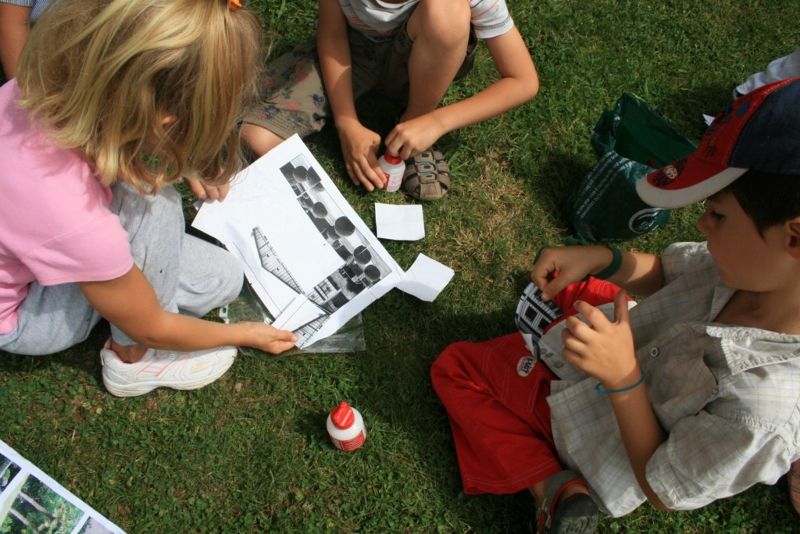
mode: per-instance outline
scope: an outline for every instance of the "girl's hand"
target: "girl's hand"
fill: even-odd
[[[581,321],[576,314],[566,319],[566,327],[562,334],[564,346],[563,356],[576,367],[599,380],[606,389],[616,389],[627,386],[636,381],[639,375],[628,311],[626,291],[620,289],[615,298],[615,322],[610,322],[601,310],[583,301],[575,302],[575,308],[585,321]]]
[[[566,246],[568,247],[548,248],[543,249],[532,269],[531,276],[532,281],[542,290],[542,298],[547,301],[551,299],[570,284],[581,280],[591,273],[600,271],[610,264],[613,258],[611,251],[607,247],[591,246]]]
[[[399,155],[401,159],[405,160],[416,155],[429,148],[445,133],[441,124],[429,113],[419,117],[401,122],[389,133],[385,141],[387,152]]]
[[[243,322],[237,324],[246,330],[245,335],[245,341],[241,344],[266,352],[273,354],[279,354],[294,347],[297,340],[296,335],[290,331],[282,330],[277,329],[265,323],[257,322]]]
[[[338,125],[340,142],[347,172],[355,185],[362,185],[370,192],[376,188],[383,189],[386,185],[386,179],[384,173],[378,164],[376,154],[382,139],[377,133],[365,127],[357,121],[349,121]]]
[[[220,201],[224,200],[228,193],[230,188],[230,184],[225,184],[221,186],[213,186],[207,185],[200,180],[199,179],[184,177],[185,182],[194,195],[199,199],[213,201]]]

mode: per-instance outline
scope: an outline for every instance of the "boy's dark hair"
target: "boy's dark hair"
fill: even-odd
[[[728,190],[733,194],[743,210],[753,221],[761,235],[767,229],[800,215],[800,176],[796,175],[769,173],[750,169],[728,186]]]

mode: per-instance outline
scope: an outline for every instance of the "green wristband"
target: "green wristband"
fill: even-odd
[[[628,386],[622,388],[612,389],[606,389],[602,384],[598,382],[595,387],[597,394],[601,396],[605,396],[609,394],[620,393],[630,391],[636,388],[644,382],[645,376],[643,371],[642,371],[639,379],[634,383]]]
[[[608,279],[618,272],[621,267],[623,259],[621,251],[615,247],[605,246],[612,252],[612,261],[603,269],[599,272],[591,276],[602,280],[606,280]]]

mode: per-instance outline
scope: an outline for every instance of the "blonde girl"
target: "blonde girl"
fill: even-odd
[[[237,122],[254,91],[254,78],[260,59],[260,28],[257,18],[233,0],[59,0],[48,9],[33,28],[20,61],[17,77],[0,88],[0,192],[0,350],[22,354],[50,354],[83,341],[102,316],[111,323],[112,336],[101,351],[104,384],[113,395],[134,396],[162,386],[186,390],[204,386],[221,376],[232,364],[238,344],[276,353],[292,347],[294,335],[260,323],[219,324],[196,318],[236,297],[242,285],[242,269],[227,251],[185,234],[181,198],[170,184],[189,174],[210,191],[223,186],[242,166]]]

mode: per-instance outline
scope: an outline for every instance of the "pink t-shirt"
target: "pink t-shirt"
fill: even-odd
[[[15,79],[0,87],[0,334],[10,333],[17,325],[17,310],[27,295],[29,284],[35,280],[45,286],[65,283],[112,280],[128,272],[133,265],[127,234],[116,215],[110,211],[111,191],[97,180],[88,164],[76,154],[56,147],[15,103],[19,96],[19,89]]]

